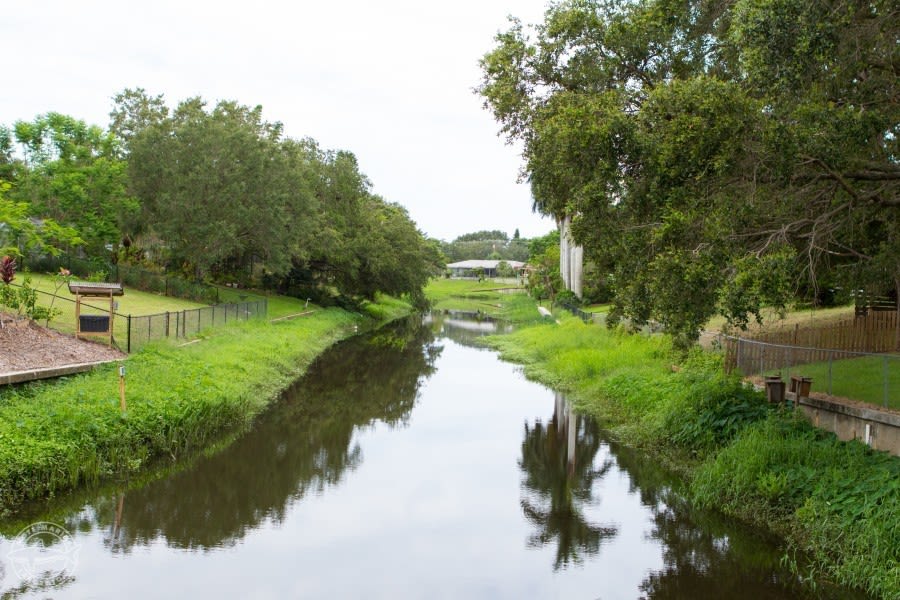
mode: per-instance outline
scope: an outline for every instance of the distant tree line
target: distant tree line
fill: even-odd
[[[200,97],[186,99],[170,110],[162,95],[154,96],[141,89],[126,89],[115,97],[107,130],[59,113],[49,113],[0,129],[0,246],[9,254],[66,251],[181,273],[197,279],[267,285],[301,294],[340,295],[353,298],[372,298],[376,292],[420,296],[423,285],[444,266],[438,242],[425,239],[403,207],[374,195],[352,152],[322,149],[313,138],[294,139],[284,136],[281,124],[263,120],[262,109],[224,100],[211,107]]]
[[[505,232],[498,230],[483,230],[461,235],[452,241],[441,243],[441,249],[446,258],[448,263],[470,260],[497,260],[526,262],[529,257],[529,251],[528,240],[521,238],[517,229],[511,239]]]
[[[797,297],[819,302],[836,288],[900,295],[900,25],[895,0],[804,0],[564,0],[550,4],[543,23],[531,28],[514,19],[481,61],[483,76],[479,92],[510,142],[523,143],[524,174],[531,183],[536,211],[559,218],[572,217],[572,232],[599,273],[610,273],[615,283],[613,319],[625,315],[637,323],[660,320],[685,346],[695,339],[702,325],[717,311],[738,328],[759,317],[762,305],[780,307]]]

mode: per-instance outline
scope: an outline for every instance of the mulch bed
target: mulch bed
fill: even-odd
[[[79,339],[41,326],[34,322],[26,319],[20,319],[8,313],[0,313],[0,374],[21,371],[57,367],[74,364],[125,358],[124,354],[116,349],[101,343]]]

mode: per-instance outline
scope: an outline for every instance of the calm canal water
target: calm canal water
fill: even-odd
[[[714,514],[692,511],[680,498],[677,481],[640,454],[611,442],[593,421],[574,414],[561,395],[525,379],[518,368],[471,344],[473,338],[496,330],[498,325],[457,315],[443,315],[404,323],[342,343],[320,358],[304,377],[245,434],[221,451],[152,477],[144,485],[112,486],[58,500],[22,521],[22,527],[41,520],[58,524],[63,531],[32,531],[0,538],[0,590],[5,598],[114,598],[205,597],[228,598],[747,598],[792,598],[805,596],[792,576],[778,566],[782,552],[777,545]],[[849,597],[846,592],[818,590],[814,597]]]

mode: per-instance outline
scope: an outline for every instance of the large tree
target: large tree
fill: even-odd
[[[155,234],[164,240],[172,263],[200,275],[228,263],[248,264],[254,255],[277,271],[289,262],[286,239],[292,234],[282,212],[285,208],[285,178],[281,176],[288,157],[280,149],[281,127],[262,120],[261,107],[251,108],[231,102],[220,102],[210,111],[199,97],[181,102],[172,115],[142,128],[130,141],[129,167],[130,181],[143,206],[144,216]]]
[[[199,275],[236,276],[255,264],[283,287],[306,293],[317,287],[327,296],[334,290],[351,297],[372,298],[378,292],[397,294],[409,293],[418,300],[426,280],[439,269],[440,256],[419,232],[405,210],[374,195],[352,152],[323,150],[313,139],[295,140],[283,137],[280,124],[264,121],[261,107],[250,108],[233,102],[220,102],[210,110],[200,97],[182,101],[169,117],[142,94],[132,94],[138,110],[129,105],[122,114],[149,114],[148,119],[123,119],[135,133],[130,137],[128,158],[131,186],[141,199],[148,231],[159,238],[171,264]]]
[[[142,88],[127,88],[113,97],[114,106],[110,114],[109,132],[120,141],[119,148],[126,154],[131,140],[142,131],[150,126],[159,124],[169,116],[169,109],[162,94],[153,97]]]
[[[682,344],[689,344],[716,310],[741,327],[765,304],[783,305],[798,280],[814,291],[824,278],[894,284],[900,263],[893,240],[898,210],[897,110],[898,14],[890,2],[803,2],[799,0],[740,0],[736,2],[615,1],[569,0],[550,6],[543,23],[530,33],[517,21],[497,38],[497,46],[482,59],[484,77],[479,90],[509,139],[524,142],[525,173],[531,182],[536,210],[555,216],[574,214],[573,232],[593,262],[616,274],[615,315],[625,315],[640,323],[653,319],[663,322]]]
[[[14,184],[9,197],[29,204],[31,217],[48,218],[77,230],[85,243],[85,250],[94,255],[102,255],[119,244],[123,228],[138,212],[138,202],[127,193],[125,165],[117,156],[116,140],[100,128],[63,114],[51,112],[29,121],[16,121],[13,131],[21,150],[19,164],[13,166]]]
[[[371,192],[369,179],[360,171],[355,155],[346,151],[322,152],[310,144],[310,149],[315,151],[313,189],[317,203],[315,242],[310,248],[295,259],[295,263],[318,281],[334,285],[346,294],[372,299],[376,292],[395,294],[411,293],[416,300],[422,300],[421,291],[429,278],[440,272],[443,261],[437,249],[426,240],[401,206],[389,203]]]

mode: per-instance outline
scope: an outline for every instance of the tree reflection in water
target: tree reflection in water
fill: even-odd
[[[602,543],[617,534],[617,528],[590,523],[584,513],[584,506],[591,503],[593,485],[607,473],[612,466],[612,461],[605,461],[599,469],[595,467],[595,458],[602,444],[597,425],[593,420],[576,415],[561,395],[557,394],[553,418],[546,426],[539,420],[532,427],[526,422],[519,466],[523,474],[521,506],[526,517],[537,529],[528,539],[528,547],[542,547],[556,539],[557,547],[554,571],[571,564],[581,564],[585,557],[597,554]]]
[[[424,325],[431,328],[436,335],[450,339],[461,345],[469,347],[485,348],[481,339],[486,336],[512,332],[515,328],[514,324],[488,316],[479,312],[455,310],[446,310],[441,312],[432,312],[424,318]]]
[[[312,493],[317,495],[338,482],[362,462],[362,452],[354,433],[377,422],[404,427],[417,400],[422,381],[433,373],[435,363],[442,350],[429,330],[412,318],[363,338],[349,340],[322,356],[276,406],[259,417],[251,430],[219,453],[201,459],[187,469],[124,494],[98,498],[85,510],[70,516],[66,522],[67,529],[85,531],[97,526],[106,530],[105,543],[114,551],[123,551],[162,538],[169,546],[181,548],[209,548],[233,545],[265,520],[281,523],[293,503]]]
[[[641,598],[657,600],[688,598],[726,598],[740,600],[805,598],[838,599],[846,600],[866,597],[851,590],[834,588],[823,581],[813,589],[802,586],[799,578],[780,562],[782,554],[775,549],[777,541],[757,530],[745,527],[714,511],[696,509],[691,506],[684,482],[675,474],[665,469],[643,451],[607,441],[617,469],[627,474],[631,484],[630,492],[639,494],[643,505],[652,512],[652,528],[646,532],[647,539],[657,541],[662,551],[663,567],[649,572],[640,586]]]

